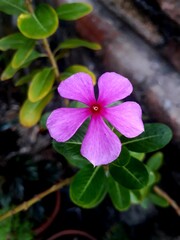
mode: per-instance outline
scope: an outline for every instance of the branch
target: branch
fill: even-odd
[[[1,221],[18,213],[24,210],[25,211],[31,207],[34,204],[39,201],[43,198],[51,193],[52,193],[60,189],[66,185],[68,185],[71,181],[72,178],[68,178],[64,180],[56,184],[55,184],[51,187],[45,191],[37,195],[31,199],[25,202],[24,202],[18,206],[13,209],[8,211],[8,212],[1,215],[0,216],[0,221]]]
[[[57,63],[53,54],[53,52],[52,52],[50,47],[49,44],[48,40],[45,38],[46,39],[42,39],[43,45],[45,50],[46,50],[49,60],[50,61],[53,68],[55,72],[56,78],[57,79],[59,79],[60,75],[60,74]]]
[[[180,206],[178,206],[178,204],[165,192],[157,186],[154,186],[153,190],[160,196],[167,200],[167,201],[171,207],[175,210],[178,215],[180,216]]]

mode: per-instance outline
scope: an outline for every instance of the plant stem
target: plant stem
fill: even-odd
[[[55,192],[56,191],[69,184],[70,183],[72,178],[68,178],[64,180],[56,184],[55,184],[51,187],[45,191],[37,195],[31,199],[25,202],[24,202],[18,206],[11,210],[1,215],[0,216],[0,221],[5,220],[5,219],[14,215],[24,210],[25,211],[31,207],[34,204],[51,193]]]
[[[45,49],[47,53],[52,66],[55,72],[56,78],[57,79],[59,79],[60,75],[60,74],[57,63],[53,54],[49,45],[49,43],[47,39],[45,38],[46,39],[42,39],[43,44],[44,48]]]
[[[180,206],[178,206],[178,204],[165,192],[157,186],[154,186],[153,190],[160,196],[163,197],[176,212],[180,217]]]
[[[59,80],[60,74],[57,63],[54,56],[53,52],[52,52],[48,41],[46,37],[45,39],[42,39],[42,41],[44,48],[47,53],[49,60],[55,72],[56,79]],[[32,14],[33,14],[34,10],[32,4],[32,0],[26,0],[26,4],[29,12]]]
[[[32,14],[34,11],[32,5],[32,0],[27,0],[25,1],[29,12]]]

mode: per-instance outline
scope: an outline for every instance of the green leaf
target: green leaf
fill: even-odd
[[[129,189],[140,189],[146,186],[148,182],[148,173],[143,163],[142,163],[138,160],[134,158],[131,158],[129,162],[125,165],[124,166],[120,166],[112,164],[110,164],[110,173],[115,180],[119,183],[125,187]]]
[[[5,51],[11,49],[17,49],[26,45],[29,40],[20,33],[15,33],[10,35],[9,35],[0,39],[0,49],[1,51]]]
[[[172,132],[170,128],[167,125],[158,123],[153,123],[155,124],[145,124],[145,132],[142,133],[142,134],[135,138],[130,139],[123,137],[121,139],[123,143],[129,150],[137,152],[150,152],[155,151],[162,148],[169,143],[172,138]]]
[[[81,155],[80,150],[83,138],[87,128],[86,124],[83,124],[82,126],[72,138],[68,141],[64,143],[53,141],[53,146],[55,150],[66,158],[68,162],[74,166],[79,167],[77,168],[82,168],[88,164],[89,164],[88,160]],[[61,117],[60,115],[59,117]]]
[[[130,205],[130,194],[128,189],[126,188],[125,188],[117,182],[110,176],[108,178],[108,191],[112,202],[116,210],[117,209],[119,211],[126,210]]]
[[[52,7],[47,4],[41,4],[35,9],[34,13],[24,13],[19,16],[17,24],[19,29],[22,34],[29,38],[36,39],[43,39],[48,37],[52,35],[57,30],[58,26],[58,17],[55,11]]]
[[[40,119],[42,112],[45,107],[50,101],[52,98],[52,94],[53,93],[49,94],[44,98],[37,102],[31,102],[27,99],[22,106],[20,110],[19,117],[20,122],[23,126],[27,127],[31,127],[35,125]]]
[[[126,165],[130,160],[131,157],[129,152],[127,148],[123,146],[121,150],[121,152],[119,156],[116,161],[113,161],[112,163],[114,166],[118,166],[117,167]]]
[[[150,170],[155,171],[156,171],[162,166],[163,162],[163,154],[162,152],[158,152],[154,154],[148,159],[147,163],[146,163]]]
[[[56,9],[58,16],[60,20],[76,20],[84,16],[85,16],[90,13],[93,9],[91,5],[87,3],[66,3],[62,4]]]
[[[28,90],[28,99],[32,102],[36,102],[40,100],[46,96],[50,91],[51,90],[55,80],[55,74],[53,69],[51,68],[44,68],[44,69],[40,71],[33,77],[32,81]]]
[[[95,74],[86,67],[82,65],[73,65],[65,69],[65,72],[61,74],[61,80],[63,80],[69,77],[74,74],[79,72],[83,72],[89,74],[91,76],[94,86],[96,83],[96,78]]]
[[[129,151],[131,156],[139,160],[139,161],[143,161],[145,157],[145,153],[141,153],[130,151]]]
[[[70,196],[72,201],[79,206],[83,207],[84,208],[91,208],[96,206],[104,196],[106,192],[107,180],[105,173],[102,167],[97,167],[95,168],[91,165],[87,165],[76,174],[70,186]]]
[[[23,0],[1,0],[0,3],[0,11],[7,13],[7,14],[18,15],[23,12],[26,13],[27,11],[25,5],[25,1]]]
[[[149,196],[148,196],[151,201],[152,202],[156,205],[162,207],[168,207],[169,206],[169,202],[168,204],[167,200],[160,196],[156,194],[152,193],[150,193]]]
[[[18,49],[14,55],[12,59],[12,67],[16,69],[18,69],[23,65],[26,63],[34,48],[35,42],[32,40],[30,40],[26,45]]]
[[[97,43],[91,42],[84,40],[76,38],[71,38],[73,39],[68,39],[63,42],[59,45],[57,49],[59,50],[60,49],[72,49],[80,47],[84,47],[94,50],[99,50],[101,49],[101,45]]]
[[[4,70],[1,75],[1,80],[3,81],[7,80],[11,78],[15,75],[18,70],[19,69],[14,69],[12,66],[11,61]]]

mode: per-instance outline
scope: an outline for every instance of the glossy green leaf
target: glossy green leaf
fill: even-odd
[[[26,45],[18,49],[14,55],[12,61],[12,67],[16,69],[20,68],[23,65],[27,62],[27,60],[31,54],[34,48],[35,42],[31,40],[26,44]]]
[[[26,45],[28,41],[33,41],[29,39],[28,39],[25,37],[20,33],[14,33],[0,39],[0,49],[1,51],[5,51],[11,49],[17,49]]]
[[[130,193],[130,202],[133,204],[140,204],[142,201],[142,197],[140,191],[136,190],[131,190]]]
[[[73,65],[65,69],[65,72],[61,74],[61,80],[63,80],[69,77],[74,74],[79,72],[83,72],[89,74],[91,76],[94,86],[96,83],[96,78],[95,74],[86,67],[82,65]]]
[[[120,166],[112,164],[110,164],[110,172],[113,178],[119,183],[125,187],[129,189],[140,189],[146,186],[148,182],[148,178],[149,178],[146,168],[143,163],[142,163],[138,160],[134,158],[131,158],[129,162],[125,165],[124,166]]]
[[[156,205],[162,207],[168,207],[169,205],[169,204],[166,199],[165,199],[158,195],[153,193],[150,193],[149,196],[148,196],[151,201],[152,202]]]
[[[116,160],[112,162],[113,165],[118,167],[121,166],[127,165],[127,164],[130,160],[131,157],[129,152],[127,148],[123,146],[121,152],[119,156]]]
[[[75,204],[84,208],[91,208],[96,206],[99,202],[99,201],[103,199],[102,196],[104,197],[106,190],[107,179],[105,175],[105,173],[102,167],[97,167],[95,168],[91,165],[87,165],[78,172],[75,176],[70,186],[70,195],[71,199]]]
[[[55,74],[53,69],[51,68],[44,68],[44,69],[40,71],[33,77],[32,81],[28,90],[28,99],[32,102],[36,102],[40,100],[46,96],[50,91],[51,90],[55,80]]]
[[[129,138],[122,137],[121,139],[123,143],[129,150],[137,152],[150,152],[155,151],[162,148],[169,143],[172,138],[172,132],[170,128],[167,125],[158,123],[153,123],[155,124],[145,124],[145,132],[142,133],[142,134],[135,138],[127,139]]]
[[[82,140],[85,134],[87,128],[86,124],[83,124],[83,125],[71,139],[64,143],[53,141],[53,146],[55,150],[66,158],[69,163],[76,167],[81,168],[89,164],[88,160],[81,155],[80,150],[82,142]],[[59,117],[61,117],[60,115]]]
[[[163,162],[163,154],[162,152],[158,152],[154,154],[148,159],[147,163],[146,163],[150,170],[151,169],[152,171],[156,171],[162,166]]]
[[[76,38],[71,38],[73,39],[68,39],[62,42],[58,47],[58,49],[72,49],[80,47],[84,47],[94,50],[99,50],[101,49],[101,45],[100,44],[88,41]]]
[[[23,0],[0,0],[0,11],[7,13],[7,14],[18,15],[23,12],[26,13],[27,11],[27,10],[25,6],[25,1]]]
[[[56,9],[58,16],[60,20],[76,20],[84,16],[85,16],[90,13],[93,9],[91,5],[87,3],[82,3],[78,2],[80,3],[66,3],[62,4]]]
[[[50,36],[57,30],[58,26],[58,17],[55,11],[52,7],[47,4],[40,4],[35,10],[33,14],[29,13],[25,13],[21,14],[18,18],[18,27],[21,33],[27,37],[29,38],[36,39],[42,39],[46,38]]]
[[[126,188],[125,188],[117,182],[110,176],[108,178],[108,192],[110,196],[112,202],[116,210],[117,209],[118,211],[122,211],[127,209],[130,205],[130,193],[128,189]]]
[[[46,106],[51,100],[52,98],[52,94],[48,94],[46,97],[37,102],[31,102],[27,99],[22,106],[20,110],[19,117],[20,122],[23,126],[27,127],[31,127],[38,123],[38,120],[39,122],[43,110]]]

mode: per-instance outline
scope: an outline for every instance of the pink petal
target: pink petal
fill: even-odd
[[[140,106],[136,102],[132,102],[128,101],[130,102],[126,102],[114,107],[110,107],[105,109],[103,113],[103,115],[119,132],[129,138],[132,138],[137,136],[143,132],[144,130],[144,126],[142,120],[142,111]]]
[[[54,110],[50,115],[47,120],[47,127],[52,138],[59,142],[64,142],[70,139],[75,133],[82,124],[89,116],[89,110],[86,108],[61,108]]]
[[[96,117],[92,117],[86,134],[84,139],[82,143],[81,152],[82,155],[86,158],[95,166],[107,164],[111,162],[116,159],[119,155],[121,150],[121,144],[119,139],[109,128],[102,119],[101,117],[97,116]]]
[[[104,73],[99,79],[98,82],[99,92],[99,96],[98,101],[105,105],[107,105],[117,101],[123,99],[129,95],[130,95],[133,89],[132,85],[128,79],[116,73],[112,72],[106,72],[108,73]]]
[[[94,90],[94,89],[91,77],[88,74],[84,73],[76,73],[60,83],[58,90],[59,93],[62,97],[70,99],[79,101],[84,103],[88,105],[95,101]]]

